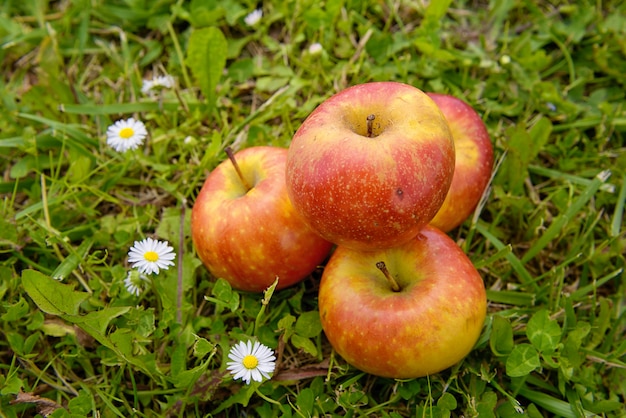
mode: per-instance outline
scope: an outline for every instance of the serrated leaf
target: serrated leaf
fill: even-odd
[[[211,109],[215,103],[215,91],[225,67],[228,50],[228,44],[224,35],[221,30],[215,27],[206,27],[208,28],[195,29],[190,36],[188,46],[186,60],[186,64],[190,67],[195,78]]]
[[[518,377],[525,376],[540,367],[540,361],[538,352],[531,344],[520,344],[515,346],[511,353],[508,357],[506,363],[506,374],[510,377]]]
[[[90,297],[89,293],[74,290],[72,286],[60,283],[52,278],[34,270],[24,270],[22,273],[22,284],[27,293],[40,309],[46,313],[57,315],[77,315],[79,311],[79,305]]]
[[[105,338],[107,328],[111,320],[124,314],[130,310],[130,307],[108,307],[98,311],[94,311],[82,316],[77,317],[65,318],[76,324],[92,335],[95,339]]]
[[[206,297],[204,298],[215,303],[220,307],[219,310],[220,312],[223,306],[228,307],[231,311],[235,311],[238,307],[240,302],[239,293],[233,290],[229,282],[219,277],[216,281],[212,290],[212,294],[215,298]]]
[[[533,346],[541,353],[549,353],[555,350],[561,339],[562,331],[557,321],[550,319],[549,312],[545,308],[535,313],[529,320],[527,325],[526,334]]]
[[[193,347],[193,352],[194,356],[198,358],[202,358],[209,354],[215,349],[215,345],[210,342],[204,338],[194,334],[195,340]]]

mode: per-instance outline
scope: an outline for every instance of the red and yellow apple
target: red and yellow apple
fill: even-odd
[[[213,276],[227,280],[233,288],[246,291],[259,292],[265,290],[279,277],[277,289],[288,287],[304,279],[327,257],[332,245],[310,229],[302,220],[290,202],[285,185],[285,169],[287,149],[265,146],[244,149],[233,156],[234,161],[226,160],[217,166],[206,179],[192,209],[191,222],[192,239],[199,257]]]
[[[443,232],[431,226],[425,226],[415,238],[401,246],[379,251],[358,251],[343,247],[337,247],[324,269],[319,290],[319,307],[321,323],[326,336],[337,353],[353,366],[368,373],[388,378],[413,378],[435,374],[459,362],[470,352],[479,337],[486,315],[486,293],[482,279],[470,260],[456,243]]]
[[[430,223],[442,230],[447,232],[459,226],[472,214],[480,200],[490,180],[493,163],[493,147],[486,126],[476,111],[468,104],[462,100],[450,95],[434,93],[427,93],[439,107],[446,119],[450,128],[455,145],[456,160],[454,174],[450,188],[442,206]]]
[[[328,240],[338,245],[356,249],[375,250],[395,246],[411,240],[434,216],[442,205],[451,182],[454,170],[454,143],[445,118],[432,99],[415,87],[400,82],[371,82],[350,87],[325,100],[306,118],[293,137],[287,158],[286,179],[289,196],[296,209],[311,228]]]

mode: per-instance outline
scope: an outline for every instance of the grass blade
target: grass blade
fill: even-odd
[[[622,184],[615,208],[614,215],[612,220],[611,229],[611,236],[616,237],[622,233],[624,205],[626,200],[626,173],[622,177]]]
[[[566,418],[578,418],[578,416],[575,412],[570,404],[545,393],[534,391],[522,386],[518,392],[521,395],[534,403],[558,416]],[[583,410],[584,416],[589,417],[594,416],[593,412]]]
[[[522,262],[513,252],[506,253],[506,258],[522,283],[526,285],[531,285],[534,290],[539,290],[538,286],[529,271],[524,266]],[[489,241],[495,246],[498,251],[505,249],[506,245],[499,240],[495,235],[491,234],[483,224],[479,222],[476,226],[476,229]]]
[[[606,170],[599,173],[588,186],[584,192],[569,206],[567,210],[556,218],[544,233],[526,253],[521,260],[523,265],[533,258],[553,240],[562,231],[566,224],[578,214],[583,207],[595,194],[602,184],[604,184],[611,174],[610,170]]]

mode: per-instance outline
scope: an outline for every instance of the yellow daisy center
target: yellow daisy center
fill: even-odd
[[[144,254],[145,261],[146,260],[150,262],[156,262],[159,258],[159,256],[157,252],[153,251],[146,251]]]
[[[258,360],[255,356],[251,355],[247,355],[243,358],[242,362],[243,366],[247,369],[253,369],[257,367],[258,365]]]
[[[119,132],[119,136],[124,139],[128,139],[134,135],[134,131],[133,129],[129,127],[124,127],[126,128],[122,128]]]

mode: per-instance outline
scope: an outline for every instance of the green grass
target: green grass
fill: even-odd
[[[327,1],[295,0],[263,2],[263,19],[252,29],[243,22],[257,3],[243,0],[210,1],[6,1],[0,2],[0,101],[0,417],[34,416],[59,407],[52,416],[351,416],[626,417],[626,307],[624,202],[626,198],[626,7],[619,1],[576,2],[513,0],[473,1]],[[478,267],[488,289],[489,307],[484,330],[473,352],[457,366],[427,378],[399,381],[375,377],[351,368],[329,347],[317,320],[318,273],[290,289],[275,292],[265,306],[262,295],[234,292],[226,282],[211,277],[195,256],[188,222],[193,202],[207,173],[225,158],[224,148],[266,144],[287,147],[295,130],[316,105],[335,92],[358,82],[398,80],[429,91],[453,94],[467,101],[481,114],[490,132],[499,164],[488,198],[475,217],[451,233]],[[177,266],[161,273],[137,299],[122,284],[128,270],[127,253],[133,242],[149,236],[168,241],[177,249]],[[274,379],[250,386],[231,380],[224,360],[232,344],[253,336],[280,353]],[[145,148],[121,154],[105,145],[106,128],[117,119],[139,117],[150,132]],[[151,98],[141,93],[142,79],[167,73],[177,78],[177,86]],[[317,41],[324,47],[320,55],[311,55],[307,48]]]

